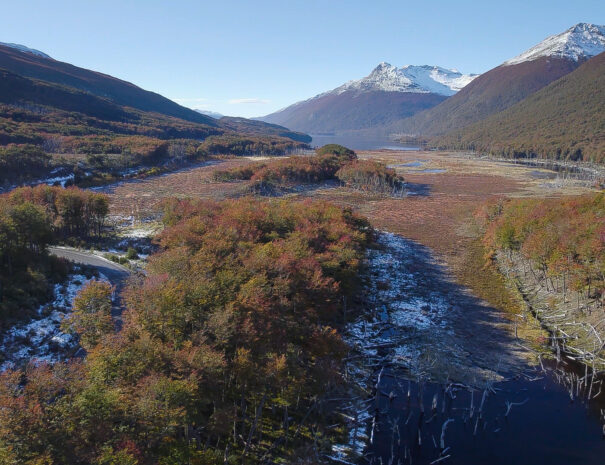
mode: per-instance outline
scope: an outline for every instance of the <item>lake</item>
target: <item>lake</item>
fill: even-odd
[[[354,150],[419,150],[419,147],[407,145],[384,138],[378,138],[350,135],[311,135],[312,139],[311,146],[320,147],[327,144],[339,144]]]

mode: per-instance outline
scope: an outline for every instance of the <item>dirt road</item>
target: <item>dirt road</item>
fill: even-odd
[[[118,331],[121,327],[122,323],[121,316],[124,309],[123,303],[120,296],[124,283],[131,273],[129,269],[121,265],[88,252],[66,247],[49,247],[49,252],[55,256],[64,258],[75,263],[95,267],[98,272],[106,277],[115,287],[112,309],[112,314]]]

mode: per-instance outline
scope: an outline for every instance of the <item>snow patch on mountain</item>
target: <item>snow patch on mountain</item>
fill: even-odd
[[[6,43],[0,42],[0,45],[16,49],[22,52],[28,53],[45,58],[51,59],[52,58],[48,55],[38,50],[30,48],[20,44],[10,43]]]
[[[412,93],[433,93],[448,96],[453,95],[479,75],[473,74],[463,74],[454,69],[448,69],[437,66],[421,65],[423,66],[407,65],[398,68],[386,62],[382,62],[365,78],[348,82],[328,93],[339,94],[348,91],[366,92],[373,91],[407,92]]]
[[[520,55],[504,62],[503,65],[513,65],[528,61],[532,61],[542,57],[554,57],[567,58],[576,61],[595,56],[605,51],[605,26],[585,23],[580,23],[563,32],[549,37]]]
[[[204,115],[209,116],[215,119],[219,119],[223,117],[225,115],[220,114],[220,113],[208,110],[199,109],[195,109],[195,111],[199,113]]]

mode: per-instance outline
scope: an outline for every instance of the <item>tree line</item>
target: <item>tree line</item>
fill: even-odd
[[[519,199],[501,200],[487,205],[480,213],[486,226],[484,241],[492,251],[499,250],[524,261],[527,269],[532,274],[536,281],[552,291],[562,293],[564,299],[570,291],[577,293],[578,299],[591,300],[596,299],[602,309],[604,305],[605,293],[605,194],[600,193],[575,197],[551,199]]]
[[[343,146],[336,144],[329,144],[317,150],[314,156],[293,156],[283,159],[278,159],[225,170],[215,170],[213,177],[214,181],[224,182],[242,180],[252,180],[252,189],[257,192],[264,192],[272,186],[286,186],[297,183],[315,183],[331,180],[339,180],[346,186],[366,192],[389,194],[403,193],[404,181],[402,177],[396,174],[395,170],[388,168],[382,163],[369,160],[358,160],[355,152]]]
[[[52,284],[60,281],[65,277],[69,267],[62,261],[48,256],[46,249],[47,245],[56,241],[75,239],[79,240],[100,235],[108,212],[108,198],[103,194],[94,193],[74,188],[63,188],[41,185],[34,187],[22,187],[0,197],[0,329],[16,318],[26,318],[38,306],[52,297]]]

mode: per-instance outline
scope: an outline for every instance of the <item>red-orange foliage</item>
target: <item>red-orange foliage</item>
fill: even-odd
[[[519,252],[547,275],[569,277],[578,291],[592,285],[591,289],[601,295],[605,292],[605,196],[600,193],[561,199],[520,199],[501,201],[487,206],[481,213],[487,225],[485,241],[489,247]]]
[[[404,181],[402,177],[396,174],[395,170],[388,167],[382,163],[370,160],[356,160],[342,166],[336,173],[336,177],[347,186],[367,192],[372,192],[388,194],[395,194],[402,193],[404,188]]]
[[[312,156],[295,156],[258,163],[250,166],[238,167],[227,170],[216,170],[213,178],[218,181],[245,180],[252,180],[256,186],[287,185],[294,183],[315,183],[335,178],[336,172],[345,164],[356,159],[355,153],[347,149],[347,153],[324,153]]]
[[[57,366],[52,370],[42,367],[29,373],[23,386],[21,374],[7,373],[0,377],[0,454],[7,452],[8,461],[50,463],[187,463],[222,463],[226,450],[232,463],[258,462],[265,453],[287,456],[311,435],[309,419],[318,416],[310,410],[314,396],[325,394],[340,380],[341,361],[346,349],[337,329],[342,321],[343,296],[353,293],[363,253],[373,231],[365,220],[348,211],[324,202],[260,201],[244,199],[219,203],[175,200],[166,203],[165,230],[157,239],[162,250],[150,259],[147,275],[129,289],[123,329],[118,333],[100,331],[90,347],[83,368]],[[55,376],[62,370],[72,373],[62,385],[48,384],[51,393],[41,396],[38,378]],[[287,435],[289,444],[273,440]]]
[[[93,192],[73,187],[64,188],[42,184],[34,187],[23,187],[15,189],[0,197],[1,200],[13,205],[17,205],[30,202],[43,208],[46,212],[57,233],[65,237],[96,235],[100,234],[109,210],[109,204],[107,195]]]

